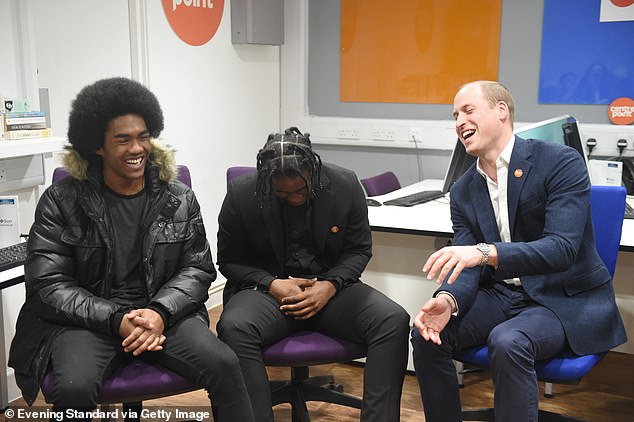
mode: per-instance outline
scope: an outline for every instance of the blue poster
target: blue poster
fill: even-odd
[[[634,98],[634,21],[630,20],[601,21],[602,0],[544,0],[544,9],[539,88],[539,104],[608,104],[618,97]],[[616,10],[626,19],[626,8]]]

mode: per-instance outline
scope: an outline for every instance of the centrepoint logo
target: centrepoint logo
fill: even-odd
[[[163,9],[167,19],[171,27],[179,38],[188,44],[194,46],[199,46],[208,42],[215,34],[219,26],[222,17],[224,6],[224,0],[162,0]]]
[[[611,3],[618,7],[627,7],[632,5],[633,3],[634,5],[634,0],[611,0]]]
[[[608,108],[608,116],[611,122],[618,125],[628,125],[634,122],[634,101],[630,98],[626,97],[618,98],[611,103]]]

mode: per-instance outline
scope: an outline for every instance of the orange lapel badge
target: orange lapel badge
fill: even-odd
[[[515,177],[518,178],[522,177],[523,173],[523,170],[519,168],[517,169],[515,169],[514,174]]]
[[[335,234],[339,232],[339,230],[340,230],[338,226],[332,226],[330,230],[331,232],[331,233]]]

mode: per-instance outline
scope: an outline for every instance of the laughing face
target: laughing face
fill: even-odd
[[[501,101],[494,105],[490,104],[483,94],[481,86],[476,82],[465,86],[456,94],[454,101],[454,110],[453,114],[456,126],[456,133],[470,155],[485,157],[490,153],[497,157],[510,138],[512,131],[508,123],[508,108],[505,102]]]
[[[152,148],[150,135],[144,120],[141,116],[134,114],[129,114],[113,118],[107,126],[103,147],[97,149],[96,154],[101,156],[103,160],[103,171],[104,181],[109,188],[118,193],[128,195],[137,193],[144,188],[144,174],[147,161]]]

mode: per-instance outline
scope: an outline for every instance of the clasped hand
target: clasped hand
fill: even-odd
[[[289,277],[288,279],[276,279],[272,281],[269,287],[269,294],[281,305],[280,310],[286,315],[298,320],[305,320],[311,318],[324,308],[329,301],[335,296],[336,290],[332,282],[321,280]]]
[[[151,309],[144,308],[131,311],[125,314],[121,322],[119,333],[124,339],[122,343],[125,352],[131,352],[135,357],[146,351],[158,351],[162,350],[162,345],[167,338],[163,335],[164,327],[163,320],[159,313]]]

